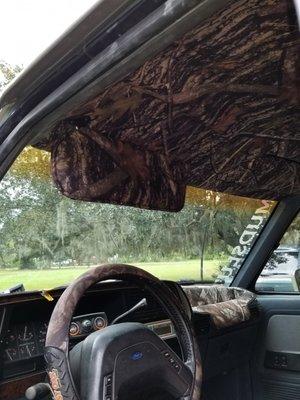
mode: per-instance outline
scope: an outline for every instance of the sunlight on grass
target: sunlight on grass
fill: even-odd
[[[39,270],[0,270],[0,290],[6,289],[20,283],[24,284],[26,290],[49,289],[70,283],[77,277],[88,270],[89,267],[68,267],[70,268]],[[190,260],[188,261],[160,262],[152,263],[136,263],[135,265],[145,270],[162,279],[178,281],[181,280],[192,279],[198,281],[200,280],[200,260]],[[221,262],[220,260],[205,260],[204,265],[204,280],[209,280],[213,279],[213,275],[218,273],[218,269]]]

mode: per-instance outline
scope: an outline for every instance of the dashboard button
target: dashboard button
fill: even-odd
[[[92,328],[92,322],[90,320],[86,319],[82,321],[82,327],[84,332],[89,332]]]
[[[170,353],[167,351],[166,351],[162,354],[164,354],[165,358],[169,358],[170,357]]]
[[[107,385],[106,388],[106,395],[111,395],[112,393],[112,386],[111,385]]]
[[[180,366],[176,363],[173,365],[177,372],[178,371],[180,370]]]
[[[105,400],[111,400],[112,392],[112,375],[110,374],[104,378],[104,390]]]
[[[105,319],[104,318],[99,316],[95,318],[93,323],[95,331],[96,330],[100,330],[107,326]]]
[[[70,336],[76,336],[80,334],[80,329],[79,325],[75,322],[71,322],[69,332]]]

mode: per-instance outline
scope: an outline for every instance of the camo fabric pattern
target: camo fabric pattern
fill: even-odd
[[[193,285],[191,286],[183,287],[192,307],[193,311],[209,314],[214,324],[218,328],[224,328],[249,320],[251,316],[249,304],[254,301],[256,296],[252,293],[246,290],[239,288],[228,288],[224,286],[214,285],[216,286],[209,286]]]
[[[120,141],[112,141],[103,134],[92,129],[82,127],[76,129],[72,124],[62,123],[56,135],[52,147],[52,176],[56,185],[64,195],[71,198],[88,201],[98,201],[136,206],[147,209],[155,209],[173,211],[178,211],[184,206],[185,192],[185,186],[182,182],[182,175],[177,164],[169,163],[167,157],[162,153],[156,153],[148,151],[142,151],[136,146]]]
[[[100,149],[97,164],[88,171],[100,170],[110,181],[110,186],[121,192],[123,197],[129,196],[145,178],[145,157],[140,157],[143,152],[161,155],[165,170],[170,170],[171,182],[163,181],[169,193],[174,182],[182,178],[182,184],[245,196],[260,198],[279,199],[290,194],[300,194],[300,155],[299,68],[299,35],[293,2],[285,0],[239,0],[188,33],[129,75],[86,104],[70,113],[68,119],[79,119],[90,132],[88,146],[94,147],[97,142]],[[116,148],[129,146],[131,157],[124,156],[124,149],[120,151],[121,156],[108,161],[109,152],[102,138],[112,142]],[[62,164],[56,138],[53,142],[43,143],[42,147],[52,148],[54,176],[57,176],[56,163]],[[97,196],[86,192],[83,197],[95,201]],[[79,151],[77,145],[68,141],[74,153]],[[153,183],[158,187],[157,174],[154,173]],[[124,178],[130,172],[131,184]],[[59,128],[53,137],[62,136]],[[174,173],[174,167],[180,169],[182,174]],[[64,186],[57,178],[58,187]],[[117,198],[113,191],[112,198],[115,202]],[[152,208],[150,199],[145,202]],[[180,202],[176,197],[177,209]],[[97,175],[90,181],[97,181]],[[55,156],[59,152],[59,161]],[[112,165],[116,168],[112,173]]]

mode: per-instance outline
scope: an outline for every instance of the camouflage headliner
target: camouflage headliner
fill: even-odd
[[[86,130],[91,130],[108,139],[118,147],[120,143],[131,145],[141,150],[161,154],[168,159],[171,166],[176,165],[181,169],[182,183],[207,189],[256,198],[279,199],[288,195],[300,194],[300,163],[299,57],[300,53],[298,29],[292,2],[284,0],[240,0],[196,28],[118,83],[109,88],[103,93],[68,116],[68,121],[80,120]],[[123,176],[115,186],[121,188],[126,184]],[[57,144],[57,135],[61,136],[61,127],[53,134]],[[49,142],[39,146],[49,149]]]

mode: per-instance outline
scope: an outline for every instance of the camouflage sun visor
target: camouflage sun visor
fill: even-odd
[[[112,141],[99,132],[89,128],[81,128],[63,123],[57,130],[52,143],[51,153],[52,173],[53,179],[56,185],[65,196],[78,200],[106,202],[116,204],[135,206],[143,208],[173,211],[178,211],[184,206],[185,187],[181,182],[179,167],[170,164],[165,154],[147,151],[131,144],[120,141]]]

